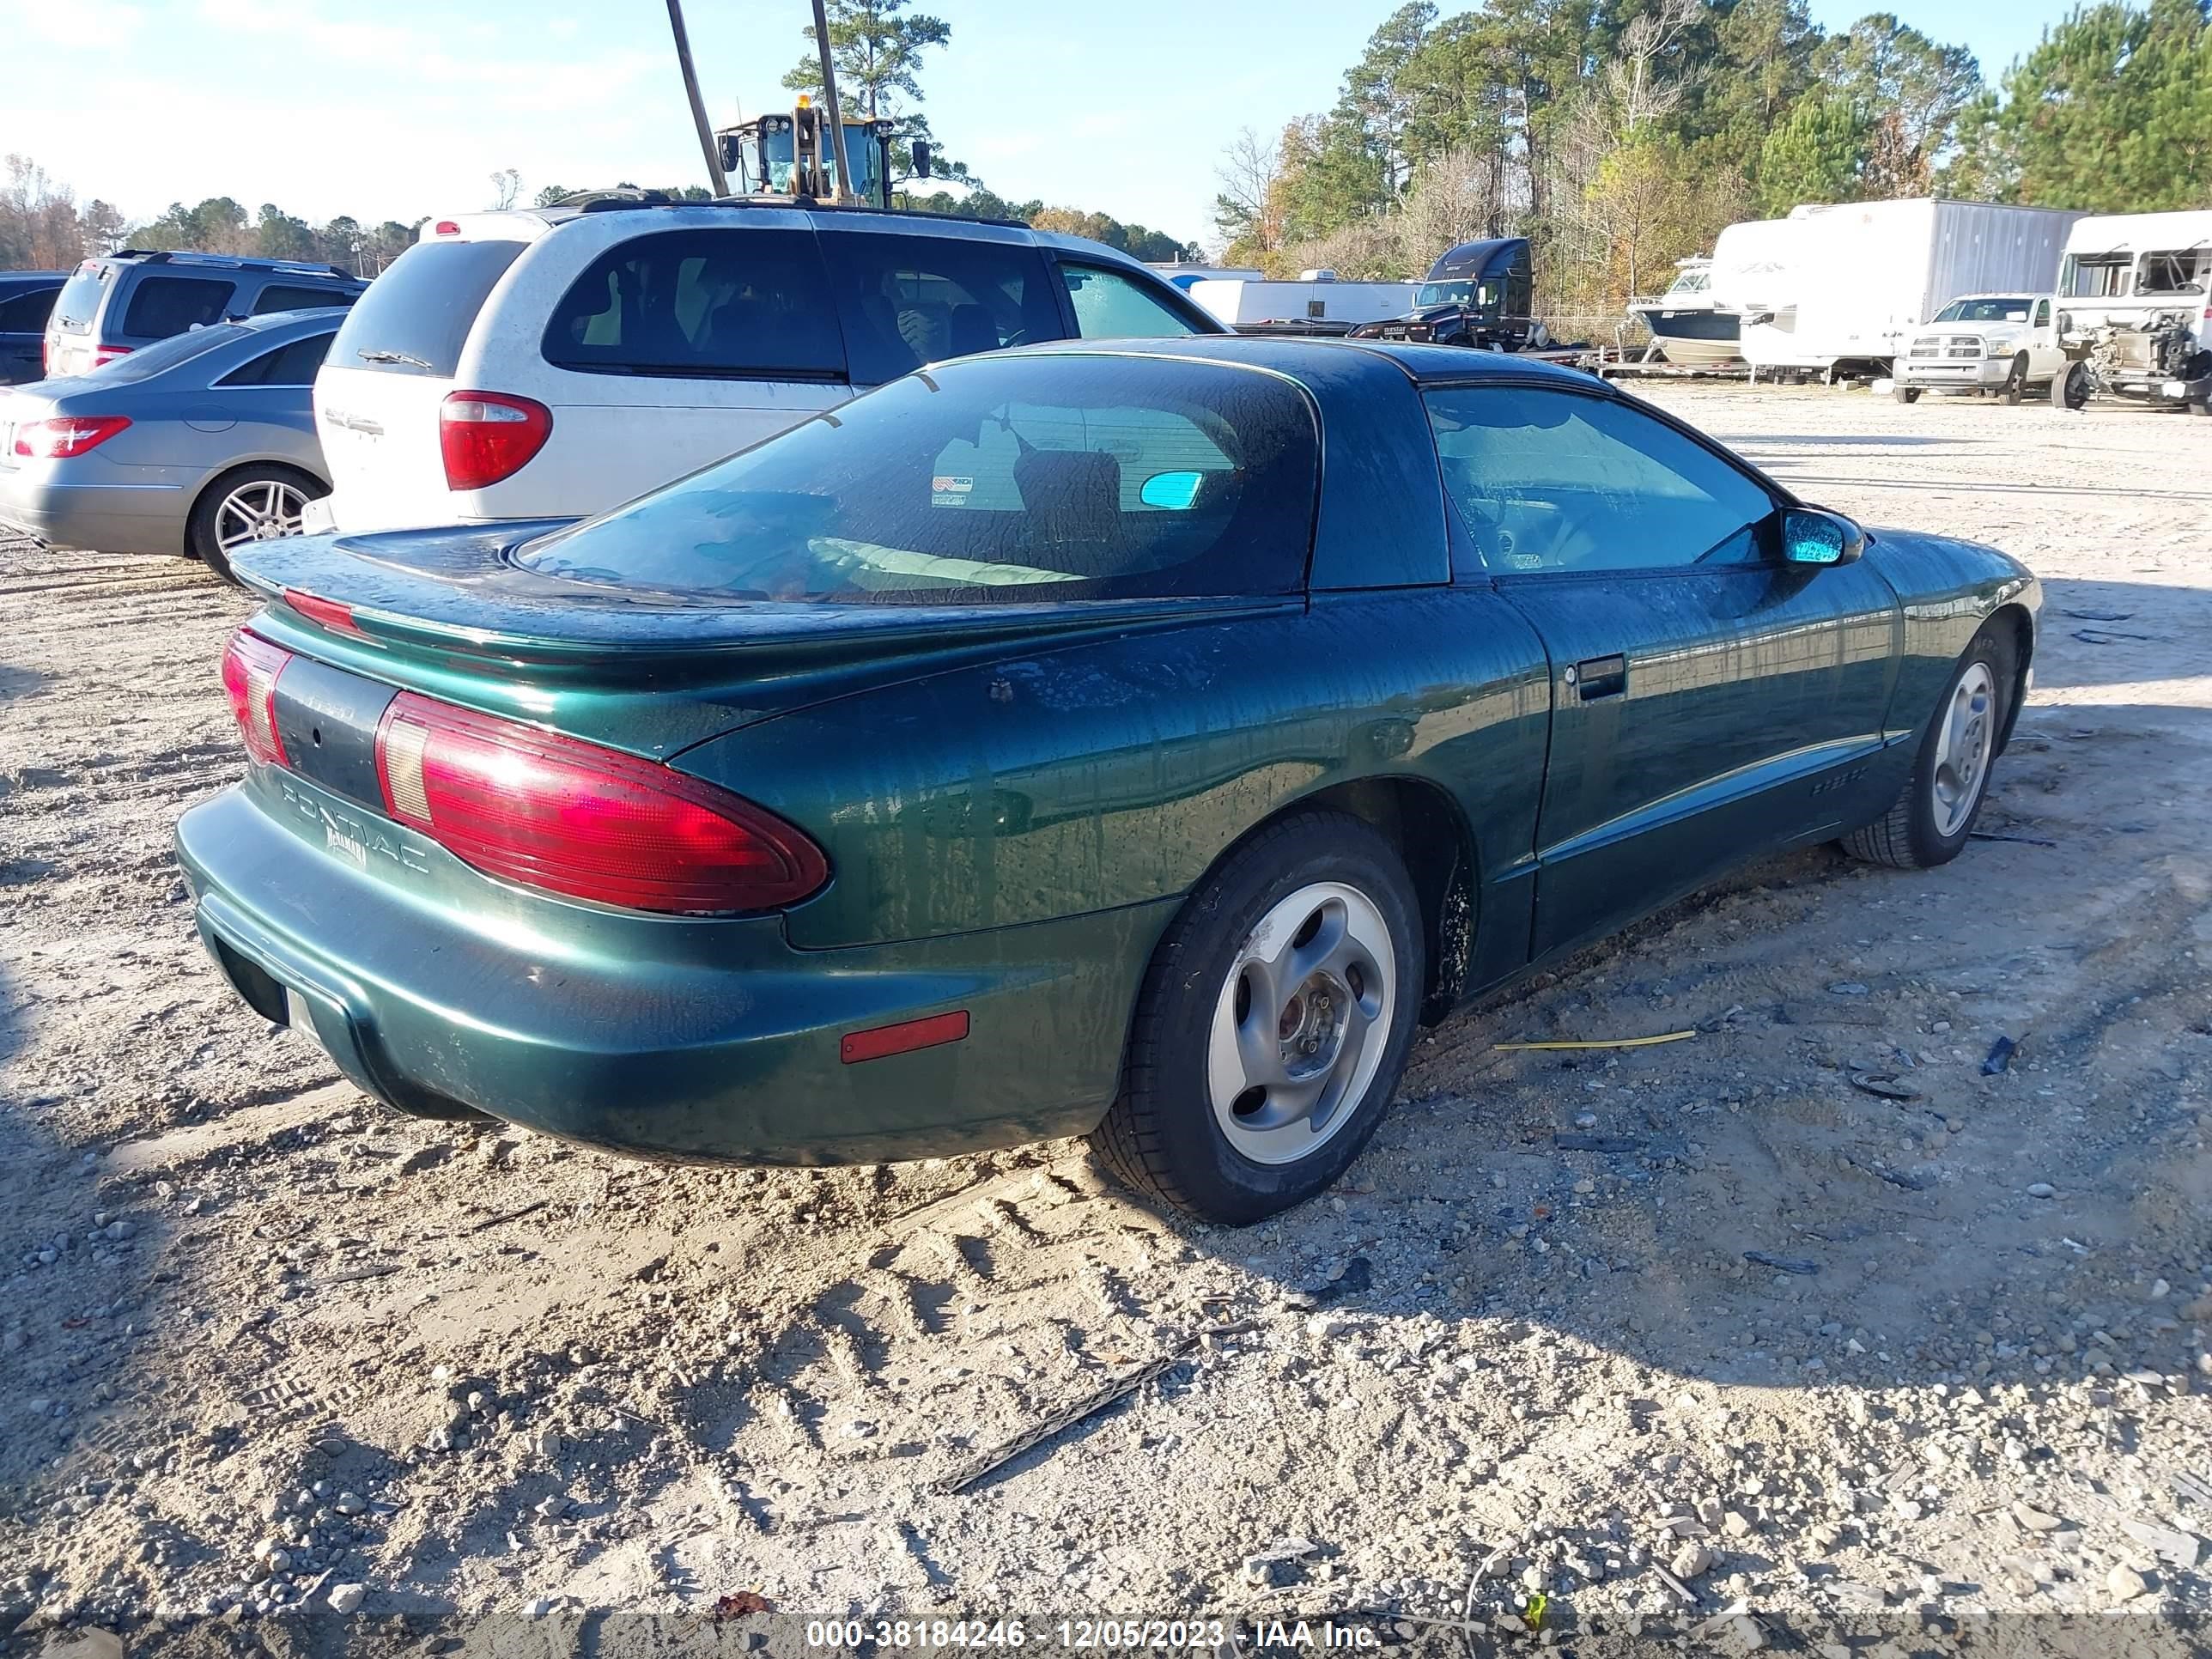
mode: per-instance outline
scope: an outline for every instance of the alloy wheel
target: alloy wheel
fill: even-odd
[[[216,544],[226,556],[251,544],[300,535],[302,530],[302,515],[307,498],[303,490],[282,481],[262,479],[240,483],[221,501],[215,517]]]
[[[1932,781],[1934,822],[1938,835],[1947,841],[1958,834],[1970,818],[1984,784],[1995,737],[1996,700],[1994,678],[1984,662],[1971,662],[1955,685],[1936,726],[1936,753]]]
[[[1284,1164],[1310,1156],[1352,1119],[1385,1054],[1397,994],[1395,945],[1382,912],[1364,893],[1340,882],[1310,883],[1276,902],[1249,933],[1218,993],[1209,1041],[1207,1086],[1215,1117],[1233,1150],[1257,1164]]]

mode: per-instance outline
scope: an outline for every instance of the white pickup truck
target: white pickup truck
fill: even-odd
[[[2069,362],[2059,333],[2052,296],[2010,294],[1961,296],[1943,307],[1929,322],[1911,331],[1893,364],[1893,395],[1899,403],[1914,403],[1927,391],[1992,392],[2016,404],[2030,386],[2048,386]]]

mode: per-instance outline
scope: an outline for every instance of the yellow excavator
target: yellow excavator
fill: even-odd
[[[842,122],[843,145],[836,143],[829,114],[802,93],[790,112],[765,115],[716,131],[719,158],[732,195],[857,203],[887,209],[890,206],[891,149],[896,124],[890,119],[848,118]],[[930,173],[930,147],[918,140],[911,145],[914,177],[927,179]],[[850,181],[839,175],[840,159],[850,161]]]

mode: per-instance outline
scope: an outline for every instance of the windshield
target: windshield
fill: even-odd
[[[1940,311],[1933,320],[1965,323],[2026,322],[2035,301],[2027,296],[2006,296],[1954,301]]]
[[[866,201],[878,201],[881,173],[879,147],[869,126],[847,122],[844,126],[847,153],[856,177],[851,192]],[[776,193],[790,193],[795,169],[795,132],[787,125],[761,136],[763,167],[770,189]],[[823,161],[824,173],[834,179],[836,172],[835,152],[825,120],[822,127]]]
[[[1416,304],[1421,307],[1453,304],[1488,307],[1497,305],[1499,290],[1498,285],[1485,283],[1480,284],[1468,281],[1424,283],[1417,291]]]
[[[913,374],[627,506],[529,544],[517,562],[546,574],[593,583],[709,593],[723,599],[813,603],[1036,603],[1079,599],[1292,592],[1304,582],[1318,469],[1315,420],[1303,393],[1284,380],[1253,370],[1132,357],[1048,356],[979,359]]]
[[[1710,270],[1690,270],[1680,274],[1666,292],[1670,295],[1702,294],[1708,291],[1710,285]]]

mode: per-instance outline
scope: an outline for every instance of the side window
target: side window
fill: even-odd
[[[2051,319],[2051,304],[2046,299],[2039,302],[2035,312],[2033,326],[2039,329],[2049,326]]]
[[[334,331],[307,337],[261,355],[222,378],[218,385],[310,387],[334,337]]]
[[[2202,293],[2203,286],[2192,278],[2197,257],[2193,250],[2152,252],[2142,255],[2136,287],[2138,295]]]
[[[121,331],[126,337],[164,338],[221,320],[235,286],[229,281],[159,276],[143,278],[132,290]]]
[[[657,376],[836,380],[845,378],[844,352],[815,240],[809,231],[763,228],[663,232],[631,239],[604,252],[582,273],[556,307],[540,345],[544,360],[556,367],[588,373]]]
[[[1768,493],[1745,473],[1659,421],[1615,400],[1547,389],[1491,386],[1436,389],[1425,397],[1448,493],[1489,568],[1498,573],[1626,571],[1757,562],[1764,555],[1754,527],[1775,511]]]
[[[1079,337],[1166,337],[1188,336],[1195,331],[1188,319],[1123,273],[1093,266],[1063,262],[1060,267],[1073,307]]]
[[[824,232],[822,237],[849,351],[853,381],[859,386],[886,383],[929,362],[1062,337],[1064,326],[1044,260],[1033,247],[1013,244],[897,234]]]
[[[0,332],[42,332],[53,307],[57,290],[50,289],[20,295],[0,301]]]
[[[258,316],[290,310],[351,305],[354,296],[342,289],[271,285],[264,288],[252,305],[251,314]]]

